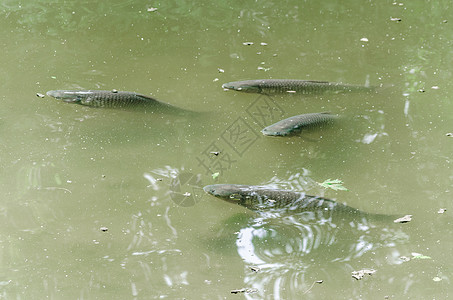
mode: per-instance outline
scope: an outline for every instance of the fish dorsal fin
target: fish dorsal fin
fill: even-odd
[[[309,80],[304,81],[308,83],[323,84],[333,84],[327,81],[325,81]]]

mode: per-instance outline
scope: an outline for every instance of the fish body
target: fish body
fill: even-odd
[[[326,92],[330,91],[336,93],[360,90],[366,90],[370,88],[363,86],[345,85],[345,84],[323,81],[299,80],[296,79],[260,79],[256,80],[248,80],[224,83],[221,87],[228,90],[234,90],[249,93],[274,94],[285,93],[308,94],[313,94]]]
[[[330,123],[338,117],[335,115],[333,115],[328,112],[322,112],[320,113],[313,113],[303,114],[291,117],[280,121],[276,123],[266,127],[261,131],[264,135],[271,136],[286,136],[292,134],[298,133],[304,128],[321,125],[323,124]]]
[[[100,90],[53,90],[47,92],[47,95],[65,102],[79,104],[92,107],[115,108],[123,108],[127,109],[132,108],[140,108],[167,109],[184,111],[181,109],[159,101],[150,97],[133,92],[121,91],[112,90],[114,91]]]
[[[203,187],[205,192],[214,196],[230,202],[235,203],[256,211],[276,210],[283,210],[296,213],[308,211],[335,212],[339,211],[353,215],[366,214],[359,210],[333,200],[317,196],[308,195],[303,192],[292,191],[288,190],[276,189],[260,186],[229,184],[216,184]]]

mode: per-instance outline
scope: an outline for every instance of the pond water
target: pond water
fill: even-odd
[[[0,299],[235,299],[240,298],[255,299],[448,299],[453,263],[448,254],[452,247],[452,154],[453,106],[451,99],[453,21],[451,2],[333,1],[111,1],[6,1],[0,4],[1,59],[0,162]],[[383,220],[359,220],[346,216],[344,222],[330,222],[309,214],[261,214],[207,195],[201,187],[217,183],[260,185],[300,191],[331,198],[363,211],[400,217],[411,214],[412,222],[401,224]],[[196,113],[182,116],[160,113],[92,108],[35,96],[56,89],[113,89],[138,92]],[[222,82],[263,78],[291,78],[376,86],[374,92],[310,95],[261,95],[222,90]],[[264,137],[259,130],[277,121],[297,114],[328,111],[342,116],[335,125],[288,138]],[[349,191],[335,191],[318,185],[328,179],[340,179]],[[355,280],[352,271],[375,269],[375,274]]]

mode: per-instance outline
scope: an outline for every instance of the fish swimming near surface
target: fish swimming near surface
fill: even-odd
[[[101,90],[52,90],[47,92],[47,95],[65,102],[79,104],[92,107],[112,108],[135,109],[145,109],[149,108],[153,110],[163,111],[184,112],[189,112],[185,110],[157,100],[153,98],[133,92],[121,91],[111,90],[113,91]]]
[[[370,90],[370,87],[343,84],[324,81],[298,80],[296,79],[260,79],[256,80],[250,80],[230,82],[223,84],[222,87],[227,90],[234,90],[248,93],[275,94],[287,93],[304,94],[317,94],[327,92],[339,93],[357,91],[365,91]]]
[[[234,184],[216,184],[203,187],[205,192],[223,200],[243,206],[251,210],[264,212],[267,211],[281,211],[295,213],[312,212],[321,214],[330,218],[336,215],[346,216],[347,215],[359,217],[365,217],[372,216],[382,218],[388,218],[389,220],[394,216],[367,213],[360,210],[332,200],[318,196],[307,195],[307,193],[288,190],[270,188],[265,186],[242,185]]]
[[[333,122],[334,120],[338,118],[336,115],[331,114],[328,112],[323,112],[319,113],[313,113],[303,114],[287,118],[276,123],[266,127],[261,131],[264,135],[271,136],[285,136],[298,133],[304,128],[306,128],[320,125]]]

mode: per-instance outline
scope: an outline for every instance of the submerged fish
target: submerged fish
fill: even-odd
[[[305,127],[315,126],[331,122],[338,117],[327,112],[322,112],[320,113],[313,113],[303,114],[291,117],[280,121],[276,123],[266,127],[261,131],[264,135],[273,136],[285,136],[299,132]]]
[[[261,211],[276,209],[280,209],[296,213],[308,211],[319,211],[323,213],[336,212],[341,212],[354,215],[363,215],[367,214],[359,210],[326,198],[308,195],[303,192],[299,192],[287,190],[267,188],[269,187],[229,184],[216,184],[203,187],[204,191],[214,196],[230,202],[239,204],[252,210]]]
[[[273,94],[284,93],[309,94],[328,92],[328,91],[338,93],[342,92],[357,91],[361,90],[365,91],[370,89],[369,87],[361,86],[348,85],[344,84],[321,81],[299,80],[293,79],[261,79],[257,80],[249,80],[232,82],[226,83],[221,86],[225,89],[251,93]]]
[[[73,103],[94,107],[117,108],[142,108],[165,109],[169,109],[177,111],[184,111],[184,110],[159,101],[150,97],[135,93],[135,92],[120,91],[112,90],[114,91],[98,90],[52,90],[47,92],[47,95],[66,102]]]

